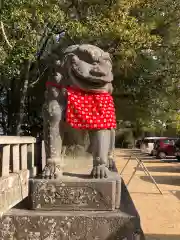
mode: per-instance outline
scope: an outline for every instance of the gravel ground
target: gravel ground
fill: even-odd
[[[157,160],[145,154],[141,154],[139,150],[134,150],[116,149],[115,154],[116,164],[119,171],[120,172],[129,157],[133,154],[143,161],[144,164],[148,169],[150,173],[154,178],[157,183],[163,194],[161,195],[149,177],[144,172],[140,167],[131,182],[128,186],[129,191],[141,218],[142,226],[144,232],[146,236],[146,240],[180,240],[180,164],[172,159],[164,161]],[[129,163],[126,168],[122,175],[127,184],[137,163],[134,157]]]

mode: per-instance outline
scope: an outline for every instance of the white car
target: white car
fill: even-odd
[[[146,153],[150,155],[153,155],[154,143],[157,141],[155,140],[161,139],[165,139],[168,137],[146,137],[142,140],[140,148],[141,150],[141,152]]]

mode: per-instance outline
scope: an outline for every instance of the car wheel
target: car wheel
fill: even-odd
[[[151,155],[152,156],[156,156],[156,150],[152,150]]]
[[[158,158],[163,159],[167,158],[166,157],[166,153],[164,152],[159,152],[158,154]]]
[[[153,151],[153,149],[149,155],[152,156],[153,156],[154,152]]]

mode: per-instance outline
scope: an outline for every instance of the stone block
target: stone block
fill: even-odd
[[[140,224],[140,219],[123,181],[122,182],[121,200],[120,209],[113,211],[44,211],[24,210],[24,206],[26,208],[28,204],[25,200],[21,207],[12,209],[3,216],[0,221],[0,239],[7,240],[13,239],[14,240],[40,240],[44,239],[63,240],[145,240]]]
[[[28,189],[29,191],[28,185],[29,171],[27,170],[22,170],[24,171],[20,171],[17,173],[10,173],[9,176],[0,178],[0,213],[1,215],[21,201],[28,196]]]
[[[102,211],[114,210],[119,207],[121,192],[121,179],[117,173],[112,173],[111,177],[107,179],[96,179],[86,178],[82,176],[77,175],[76,177],[69,176],[65,176],[58,180],[34,179],[30,179],[30,192],[32,204],[32,209],[43,210],[59,210],[63,211],[67,210],[78,211],[82,210],[93,211],[93,210]]]
[[[40,240],[44,239],[63,240],[139,240],[144,238],[137,238],[138,234],[140,237],[140,230],[138,227],[139,222],[137,218],[118,211],[116,212],[95,212],[85,211],[81,212],[75,211],[77,212],[69,211],[71,212],[48,211],[32,211],[12,209],[9,213],[5,215],[0,223],[0,239],[7,240],[11,239],[16,240]]]

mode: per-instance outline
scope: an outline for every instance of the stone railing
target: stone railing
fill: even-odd
[[[35,154],[34,151],[34,147],[36,139],[32,137],[24,137],[4,136],[0,136],[0,162],[1,160],[0,169],[0,211],[1,215],[6,211],[14,206],[22,200],[28,196],[29,187],[28,178],[36,175],[36,168],[34,162],[34,158]]]

